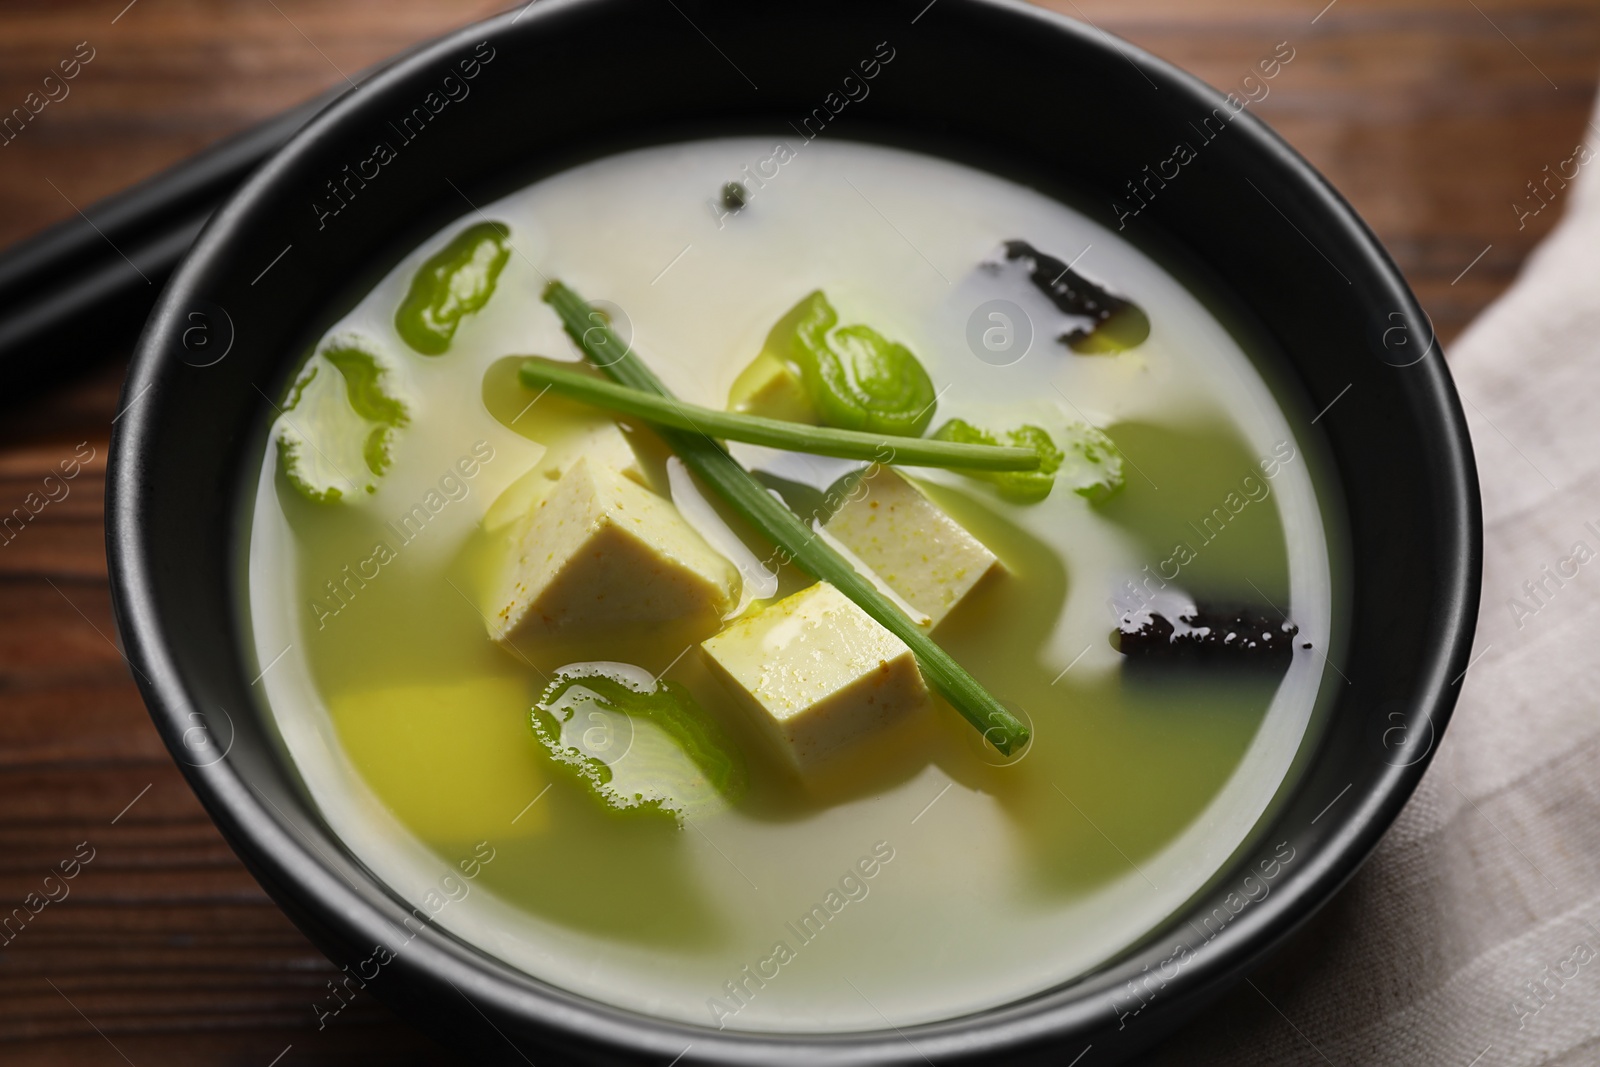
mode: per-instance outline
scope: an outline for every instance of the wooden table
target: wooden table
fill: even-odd
[[[0,944],[0,1060],[8,1064],[435,1064],[454,1060],[367,997],[319,1032],[312,1008],[334,971],[264,896],[212,827],[157,739],[118,651],[108,598],[102,536],[104,465],[122,367],[116,361],[84,380],[40,399],[5,403],[0,425],[0,513],[9,513],[79,446],[94,453],[68,492],[0,549],[0,917],[42,889],[47,868],[93,851],[66,898],[48,904]],[[1560,213],[1560,200],[1532,215],[1528,184],[1571,156],[1587,122],[1600,68],[1600,5],[1591,0],[1334,0],[1151,0],[1052,0],[1051,6],[1118,34],[1227,88],[1285,41],[1295,54],[1255,109],[1339,186],[1391,250],[1448,343],[1501,290]],[[414,42],[492,12],[499,3],[434,0],[136,0],[72,5],[10,0],[0,7],[0,109],[19,104],[49,69],[87,43],[94,55],[65,98],[49,107],[0,152],[0,244],[19,238],[225,135],[265,117]]]

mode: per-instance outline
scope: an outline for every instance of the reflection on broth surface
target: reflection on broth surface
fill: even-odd
[[[250,521],[248,604],[257,655],[288,655],[263,681],[272,717],[326,819],[360,858],[442,927],[539,978],[609,1003],[699,1024],[759,1030],[861,1030],[954,1016],[1039,991],[1102,963],[1145,935],[1214,876],[1254,827],[1286,776],[1315,708],[1332,626],[1327,552],[1317,496],[1288,424],[1237,343],[1182,286],[1134,248],[1058,203],[990,175],[924,156],[840,141],[810,145],[773,188],[720,221],[703,206],[741,162],[772,150],[766,141],[731,139],[654,148],[602,160],[538,183],[495,204],[439,232],[337,322],[295,386],[320,406],[290,407],[263,462]],[[895,457],[923,440],[1018,447],[1038,471],[962,472],[733,442],[727,450],[817,541],[868,576],[894,627],[846,586],[820,585],[714,484],[643,415],[614,416],[561,374],[584,358],[540,293],[556,277],[612,311],[592,328],[626,317],[635,358],[687,405],[896,437]],[[1288,658],[1221,671],[1155,661],[1130,674],[1109,635],[1126,616],[1154,612],[1177,621],[1208,605],[1249,608],[1300,627]],[[1148,318],[1148,333],[1099,334],[1064,312],[1024,274],[984,268],[1022,237],[1118,299]],[[927,634],[1032,737],[1008,756],[988,744],[913,655]],[[1029,318],[1031,350],[1004,366],[969,348],[968,317],[1002,299]],[[434,914],[423,903],[442,873],[483,845],[494,850],[466,896]]]

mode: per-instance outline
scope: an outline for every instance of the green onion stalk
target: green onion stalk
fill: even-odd
[[[519,373],[522,384],[533,389],[547,387],[560,395],[657,425],[698,432],[706,436],[831,457],[867,460],[886,465],[905,465],[991,472],[1032,472],[1040,466],[1040,454],[1033,448],[1001,446],[991,442],[978,443],[903,437],[882,433],[837,429],[708,408],[596,378],[547,361],[532,359],[523,362]]]

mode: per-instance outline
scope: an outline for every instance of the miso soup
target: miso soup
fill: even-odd
[[[428,921],[537,978],[602,1002],[688,1023],[754,1031],[855,1031],[949,1018],[1037,993],[1112,960],[1186,903],[1247,840],[1290,772],[1332,665],[1333,589],[1323,510],[1304,448],[1238,340],[1161,265],[1080,213],[1021,185],[942,159],[841,140],[786,144],[741,137],[648,148],[594,161],[472,210],[417,248],[325,333],[281,397],[249,517],[247,608],[266,706],[315,803],[350,849]]]

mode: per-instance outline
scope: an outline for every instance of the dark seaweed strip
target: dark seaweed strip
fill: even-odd
[[[1142,610],[1126,614],[1112,636],[1113,645],[1131,661],[1250,666],[1285,666],[1292,657],[1298,627],[1284,619],[1250,608],[1238,609],[1199,608],[1172,620],[1157,612]]]
[[[1088,351],[1087,343],[1095,332],[1120,313],[1128,321],[1122,346],[1131,347],[1143,341],[1148,332],[1148,321],[1142,310],[1130,300],[1114,294],[1072,270],[1064,261],[1040,251],[1026,241],[1012,239],[1003,243],[1006,261],[1020,261],[1028,272],[1030,281],[1053,305],[1066,314],[1091,319],[1091,327],[1072,329],[1057,339],[1077,351]]]

